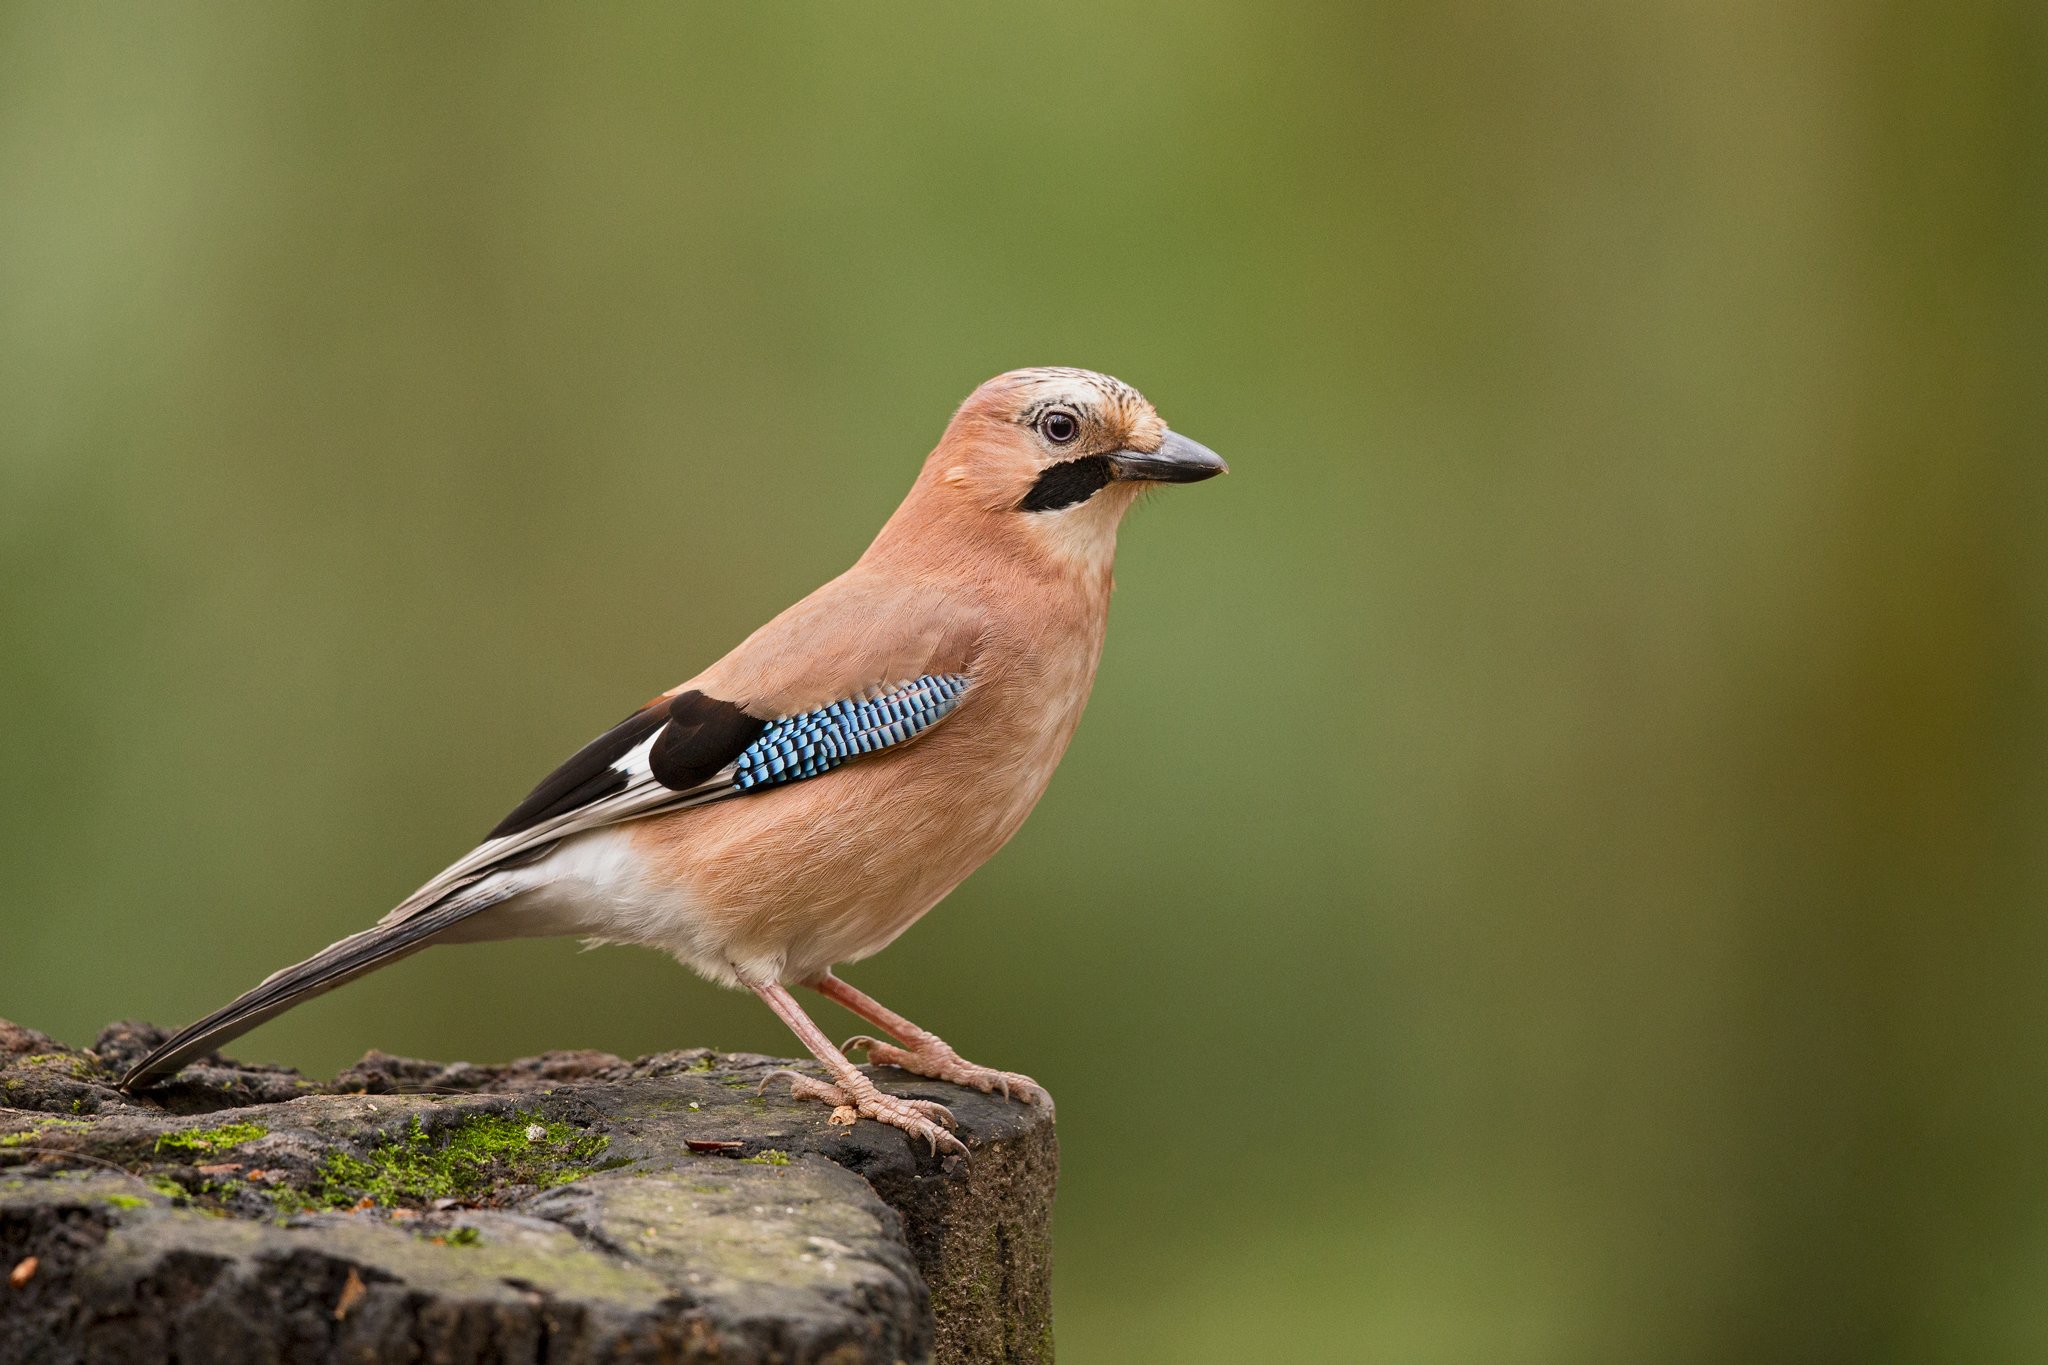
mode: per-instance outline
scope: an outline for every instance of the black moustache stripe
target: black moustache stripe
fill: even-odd
[[[1056,463],[1044,469],[1018,506],[1018,510],[1034,512],[1055,510],[1083,502],[1114,480],[1113,468],[1109,456],[1091,455]]]

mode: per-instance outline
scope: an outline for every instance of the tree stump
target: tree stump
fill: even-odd
[[[780,1362],[1051,1362],[1050,1217],[1058,1162],[1053,1123],[1044,1110],[878,1067],[869,1072],[885,1090],[949,1105],[972,1158],[935,1158],[900,1131],[868,1121],[836,1126],[824,1105],[791,1101],[785,1084],[759,1085],[772,1068],[813,1065],[695,1048],[627,1061],[599,1052],[550,1053],[501,1066],[432,1063],[372,1053],[328,1083],[215,1058],[140,1098],[120,1094],[114,1079],[162,1035],[146,1026],[115,1024],[82,1051],[0,1020],[0,1365],[141,1362]]]

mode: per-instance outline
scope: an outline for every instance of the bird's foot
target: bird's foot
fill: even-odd
[[[856,1071],[844,1083],[836,1084],[787,1069],[779,1069],[762,1078],[761,1089],[776,1078],[789,1081],[793,1098],[818,1100],[834,1106],[830,1122],[849,1126],[863,1117],[901,1129],[915,1139],[926,1140],[934,1156],[943,1151],[967,1156],[968,1148],[948,1130],[958,1126],[950,1110],[938,1102],[897,1097],[882,1092]]]
[[[930,1044],[908,1049],[861,1034],[847,1040],[841,1051],[865,1047],[870,1064],[891,1066],[915,1074],[1046,1107],[1049,1112],[1055,1108],[1049,1092],[1028,1076],[981,1066],[965,1060],[947,1044],[934,1038]]]

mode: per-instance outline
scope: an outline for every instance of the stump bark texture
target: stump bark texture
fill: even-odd
[[[502,1066],[435,1063],[373,1054],[328,1082],[215,1058],[138,1099],[117,1092],[113,1080],[161,1035],[142,1025],[112,1025],[85,1051],[0,1022],[0,1365],[142,1362],[720,1362],[725,1363],[1051,1362],[1050,1219],[1058,1160],[1052,1121],[1042,1110],[879,1067],[869,1072],[885,1090],[949,1105],[972,1158],[936,1158],[899,1131],[864,1120],[848,1127],[762,1078],[785,1060],[696,1049],[626,1061],[596,1052],[551,1053]]]

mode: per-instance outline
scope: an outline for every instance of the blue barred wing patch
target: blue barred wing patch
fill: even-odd
[[[735,761],[733,785],[741,793],[819,776],[855,757],[904,743],[949,714],[970,683],[965,674],[925,675],[863,699],[846,700],[770,723]]]

